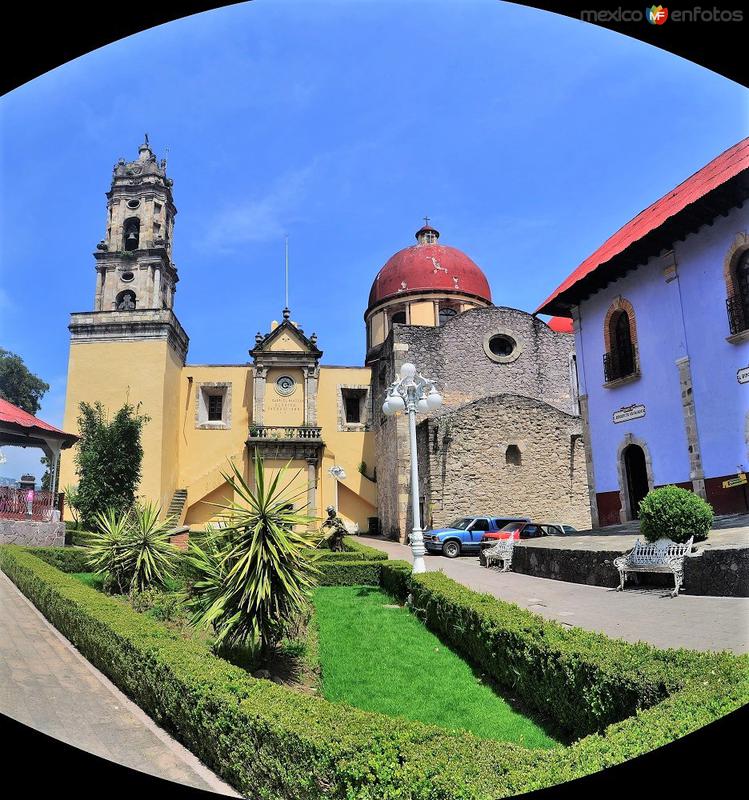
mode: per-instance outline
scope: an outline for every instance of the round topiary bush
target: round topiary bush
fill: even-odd
[[[695,542],[706,540],[713,518],[713,510],[711,505],[694,493],[685,489],[669,485],[649,492],[639,505],[639,510],[642,534],[647,541],[655,541],[660,538],[668,538],[679,543],[684,543],[692,536]]]

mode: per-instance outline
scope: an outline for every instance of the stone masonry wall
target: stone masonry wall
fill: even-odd
[[[580,419],[536,400],[512,395],[500,395],[479,400],[455,411],[431,419],[420,427],[422,450],[428,454],[428,479],[426,475],[426,457],[421,457],[425,478],[422,484],[428,525],[439,527],[462,515],[477,513],[527,516],[539,522],[564,522],[583,529],[590,526],[585,456]],[[520,450],[521,464],[507,463],[506,451],[511,444]]]
[[[423,375],[436,380],[445,400],[442,409],[417,418],[434,420],[440,438],[445,434],[442,416],[496,396],[515,397],[523,411],[507,420],[507,429],[501,436],[491,411],[477,430],[466,430],[460,460],[436,462],[432,453],[424,453],[425,436],[431,440],[433,430],[419,429],[420,495],[425,498],[423,524],[428,526],[431,516],[449,522],[454,515],[476,511],[513,513],[516,503],[529,515],[546,511],[558,520],[588,527],[590,523],[582,432],[570,381],[570,361],[575,343],[572,336],[555,332],[527,312],[501,307],[472,309],[451,319],[441,327],[394,325],[372,370],[372,416],[376,440],[379,516],[383,534],[404,541],[412,524],[409,500],[410,485],[407,420],[404,415],[388,419],[380,412],[386,389],[405,361],[412,361]],[[506,444],[522,437],[531,442],[539,431],[546,431],[539,452],[530,457],[539,473],[524,465],[506,476],[505,493],[498,495],[497,462],[504,468]],[[486,352],[485,342],[495,333],[511,336],[517,344],[516,353],[504,363],[493,359]],[[534,497],[549,498],[549,493],[537,483],[541,472],[557,492],[552,503],[535,502]],[[457,486],[454,502],[445,496],[445,485]],[[561,418],[559,440],[551,431]],[[513,508],[496,505],[503,497]],[[572,473],[571,483],[559,478]],[[493,465],[478,466],[488,459]],[[532,409],[521,401],[530,400]],[[475,409],[466,417],[472,420]]]
[[[0,520],[0,545],[7,544],[12,544],[24,546],[41,546],[45,547],[56,546],[64,546],[65,534],[65,526],[63,522],[52,522],[17,520]]]

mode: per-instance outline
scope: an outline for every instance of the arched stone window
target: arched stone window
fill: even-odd
[[[742,233],[737,235],[726,257],[724,265],[724,277],[726,282],[727,296],[726,301],[730,332],[733,336],[749,330],[749,238],[746,234]]]
[[[135,293],[131,290],[126,290],[119,293],[116,298],[116,311],[128,311],[136,309],[137,302]]]
[[[518,445],[512,444],[507,447],[505,455],[506,463],[513,466],[521,466],[522,462],[522,455]]]
[[[634,310],[631,303],[627,300],[620,297],[612,304],[607,313],[604,324],[604,332],[605,352],[603,357],[605,381],[609,383],[628,377],[635,377],[639,374],[638,369],[636,325]]]
[[[138,218],[134,217],[126,219],[123,228],[123,235],[124,239],[123,244],[124,251],[132,251],[138,249],[139,243],[140,222]]]

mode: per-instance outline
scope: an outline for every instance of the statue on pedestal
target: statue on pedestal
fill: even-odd
[[[330,532],[326,540],[329,544],[331,552],[342,552],[343,548],[342,539],[349,533],[341,517],[337,515],[335,508],[329,505],[326,510],[329,517],[322,523],[321,530],[324,531],[329,530]]]

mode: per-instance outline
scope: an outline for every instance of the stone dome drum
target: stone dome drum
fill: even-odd
[[[390,258],[375,277],[369,296],[369,310],[387,300],[416,293],[434,292],[465,295],[491,303],[491,293],[488,281],[482,270],[464,253],[456,248],[438,244],[439,232],[429,226],[424,226],[415,234],[419,244],[402,249]]]

